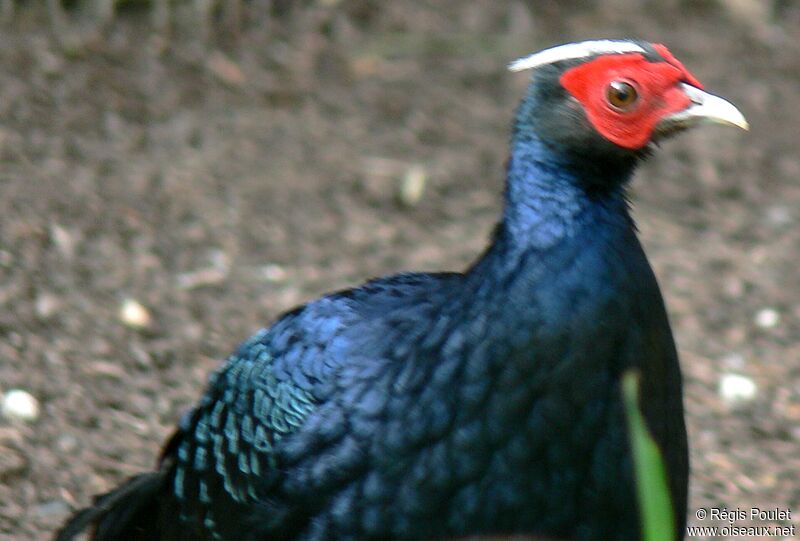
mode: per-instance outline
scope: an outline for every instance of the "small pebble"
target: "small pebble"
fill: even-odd
[[[233,87],[239,87],[243,85],[247,82],[247,78],[241,67],[233,60],[220,51],[214,51],[208,56],[207,65],[210,72],[222,82]]]
[[[276,283],[283,282],[287,279],[288,275],[285,269],[281,266],[277,264],[266,264],[261,269],[261,273],[264,279],[269,282]]]
[[[427,171],[422,165],[413,165],[407,171],[401,183],[398,196],[401,203],[406,206],[411,207],[419,203],[424,193],[427,181]]]
[[[757,326],[761,328],[767,329],[776,327],[780,322],[780,315],[777,310],[770,308],[765,308],[758,311],[754,319]]]
[[[75,254],[78,240],[72,232],[66,228],[58,224],[52,224],[50,228],[50,235],[53,243],[60,253],[67,259],[72,259]]]
[[[740,374],[729,373],[723,375],[719,384],[719,393],[723,401],[730,406],[735,406],[752,401],[757,396],[757,386],[753,380]]]
[[[66,502],[58,500],[46,501],[35,506],[31,510],[33,515],[38,519],[42,521],[49,526],[58,526],[66,517],[70,515],[71,509],[69,505]]]
[[[214,285],[224,282],[227,276],[227,271],[222,271],[216,268],[206,268],[191,272],[179,274],[177,277],[178,288],[187,290]]]
[[[2,405],[0,406],[3,416],[9,419],[16,419],[24,421],[33,421],[37,419],[39,415],[39,404],[35,397],[23,390],[17,389],[11,389],[2,398]]]
[[[148,310],[142,304],[135,300],[130,298],[124,300],[119,311],[119,319],[127,326],[136,329],[144,329],[149,327],[152,323],[152,318]]]
[[[36,505],[33,509],[33,513],[38,516],[44,518],[54,516],[57,518],[62,518],[70,513],[70,508],[67,503],[59,500],[53,500]]]
[[[47,293],[42,293],[36,298],[35,305],[36,314],[40,318],[44,320],[50,319],[52,316],[56,315],[60,308],[61,304],[59,298],[54,295]]]

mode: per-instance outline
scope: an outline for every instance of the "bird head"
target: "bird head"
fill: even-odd
[[[568,156],[604,161],[640,157],[656,142],[703,122],[725,124],[748,130],[748,124],[739,110],[728,101],[705,91],[702,85],[664,45],[630,40],[595,40],[557,46],[520,59],[510,64],[511,71],[533,70],[532,82],[515,120],[515,137],[524,138],[531,135]]]

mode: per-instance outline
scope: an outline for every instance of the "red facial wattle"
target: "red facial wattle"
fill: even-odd
[[[655,62],[648,60],[642,54],[634,53],[602,56],[567,70],[561,75],[560,83],[583,107],[589,120],[598,132],[608,140],[624,148],[637,149],[644,147],[651,139],[657,123],[665,116],[682,110],[690,106],[691,100],[681,88],[680,83],[687,83],[698,88],[703,88],[699,81],[662,45],[653,46],[665,60]],[[632,85],[638,93],[638,99],[631,107],[623,110],[610,105],[607,98],[608,86],[617,81],[623,81]]]

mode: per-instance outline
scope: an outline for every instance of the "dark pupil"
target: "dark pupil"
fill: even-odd
[[[620,81],[615,81],[610,84],[609,93],[609,100],[611,104],[618,107],[627,106],[631,104],[636,100],[637,96],[636,90],[628,83]]]

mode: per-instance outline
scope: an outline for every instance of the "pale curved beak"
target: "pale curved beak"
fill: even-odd
[[[741,112],[730,102],[720,97],[713,95],[688,84],[682,83],[682,88],[691,101],[691,105],[685,109],[662,118],[655,129],[660,132],[667,133],[694,126],[701,123],[713,123],[737,127],[749,131],[749,124]]]

